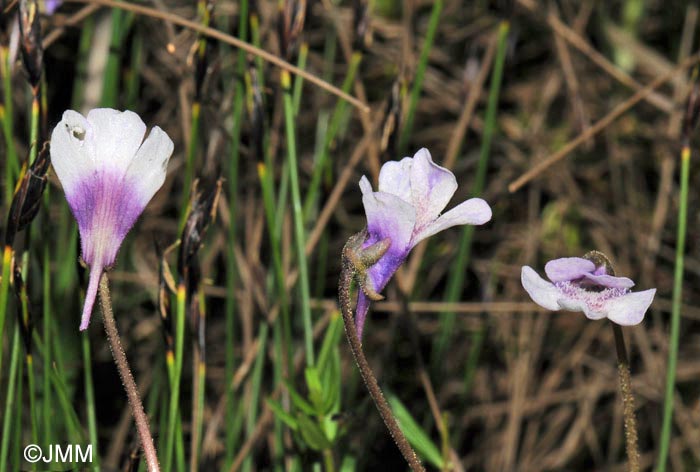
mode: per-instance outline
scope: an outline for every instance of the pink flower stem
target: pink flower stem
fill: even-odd
[[[629,471],[636,472],[640,471],[640,457],[638,447],[638,434],[636,424],[634,401],[634,397],[632,392],[630,368],[625,345],[623,333],[621,327],[615,323],[611,322],[614,334],[617,354],[619,379],[623,403],[623,412],[625,433],[626,451],[629,463]]]
[[[125,388],[147,463],[149,472],[159,472],[160,468],[155,447],[150,432],[149,422],[144,410],[139,393],[122,346],[113,314],[108,280],[107,275],[103,273],[100,280],[99,291],[105,329],[110,345],[114,360]]]

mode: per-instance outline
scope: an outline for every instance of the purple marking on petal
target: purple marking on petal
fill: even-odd
[[[590,261],[582,258],[574,257],[567,258],[562,258],[549,261],[545,266],[545,273],[553,283],[576,280],[588,273],[592,273],[595,269],[595,265]]]
[[[59,7],[63,2],[61,1],[63,0],[45,0],[45,10],[47,15],[52,15]]]
[[[113,264],[122,241],[144,208],[142,200],[139,196],[139,187],[119,176],[107,173],[95,172],[90,180],[81,181],[74,191],[66,194],[69,205],[77,221],[81,238],[82,258],[89,266],[98,265],[107,267]]]
[[[359,340],[361,341],[365,322],[369,309],[370,301],[362,291],[358,291],[358,296],[355,314],[355,324]]]
[[[587,273],[583,275],[585,279],[590,281],[597,285],[609,288],[629,289],[636,284],[630,279],[625,277],[617,277],[609,275],[600,275]]]
[[[567,301],[582,302],[588,310],[596,315],[591,319],[597,319],[599,314],[603,314],[608,317],[607,306],[607,301],[623,296],[630,292],[628,289],[620,288],[607,288],[601,291],[593,291],[587,290],[578,284],[566,281],[553,284],[561,291],[562,297],[558,302],[561,306],[567,309],[575,309],[573,308],[567,308],[573,305]],[[584,310],[587,316],[589,315],[588,311]]]

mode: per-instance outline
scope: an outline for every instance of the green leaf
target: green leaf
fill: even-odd
[[[319,426],[307,416],[300,413],[297,417],[300,432],[305,443],[311,448],[315,450],[320,451],[331,448],[331,444]]]
[[[444,461],[440,450],[432,441],[427,433],[421,428],[398,398],[392,394],[388,394],[387,399],[398,422],[400,427],[410,444],[415,448],[418,455],[437,468],[441,470],[444,466]]]
[[[266,403],[272,410],[274,414],[290,428],[295,431],[299,430],[298,429],[298,423],[296,419],[290,414],[286,412],[280,403],[274,400],[270,399],[266,399]]]
[[[336,348],[342,336],[343,328],[342,318],[339,312],[335,311],[330,315],[330,321],[325,333],[317,365],[322,377],[324,372],[327,369],[329,360],[334,348]]]
[[[316,411],[311,404],[306,401],[294,388],[289,382],[285,380],[284,383],[289,393],[293,403],[296,407],[304,412],[309,415],[315,415]]]
[[[334,350],[328,363],[328,367],[323,373],[322,384],[323,382],[323,410],[324,414],[328,414],[338,410],[340,403],[340,387],[342,380],[340,374],[340,364],[339,353],[335,350]]]
[[[323,388],[318,374],[318,370],[314,367],[309,367],[305,369],[305,375],[308,391],[309,389],[309,398],[312,404],[315,408],[317,414],[323,414]]]

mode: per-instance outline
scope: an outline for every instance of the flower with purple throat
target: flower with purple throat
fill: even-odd
[[[90,277],[79,330],[84,330],[88,326],[100,279],[104,269],[113,264],[120,246],[126,235],[153,196],[165,180],[167,164],[174,148],[173,143],[166,133],[157,126],[153,128],[145,140],[146,126],[136,113],[105,108],[91,110],[86,117],[72,110],[65,111],[61,120],[53,130],[51,138],[51,160],[56,173],[62,185],[70,208],[78,223],[83,261],[90,267]]]
[[[557,311],[561,309],[572,311],[581,311],[591,320],[607,318],[619,325],[628,326],[639,324],[653,300],[656,289],[650,289],[639,292],[630,292],[635,283],[629,278],[615,276],[607,258],[596,251],[592,251],[582,258],[574,257],[556,259],[548,262],[545,266],[545,273],[551,282],[544,280],[529,266],[522,267],[521,280],[523,286],[534,302],[546,309]]]
[[[359,183],[363,196],[363,203],[367,219],[366,235],[357,244],[359,250],[370,250],[370,246],[377,248],[378,260],[358,274],[361,290],[358,295],[355,319],[357,330],[360,338],[371,300],[382,298],[378,295],[405,260],[413,247],[426,238],[452,226],[468,224],[480,225],[490,221],[492,214],[491,207],[481,198],[471,198],[441,215],[457,189],[458,185],[455,177],[449,170],[434,163],[428,150],[423,147],[411,158],[407,157],[399,161],[389,161],[382,166],[379,177],[379,190],[374,192],[368,179],[364,175]]]

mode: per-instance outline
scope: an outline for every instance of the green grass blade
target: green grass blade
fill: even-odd
[[[405,155],[406,149],[412,132],[416,109],[421,92],[429,55],[434,41],[443,5],[443,0],[437,0],[433,3],[433,7],[429,21],[425,39],[417,65],[410,97],[406,120],[399,139],[399,156]]]
[[[687,144],[681,151],[681,181],[677,236],[672,304],[671,323],[669,338],[669,346],[666,381],[662,428],[660,439],[659,454],[657,472],[665,472],[670,444],[674,404],[675,384],[680,331],[680,313],[682,301],[682,292],[685,244],[687,231],[688,195],[689,187],[689,172],[691,152]]]

